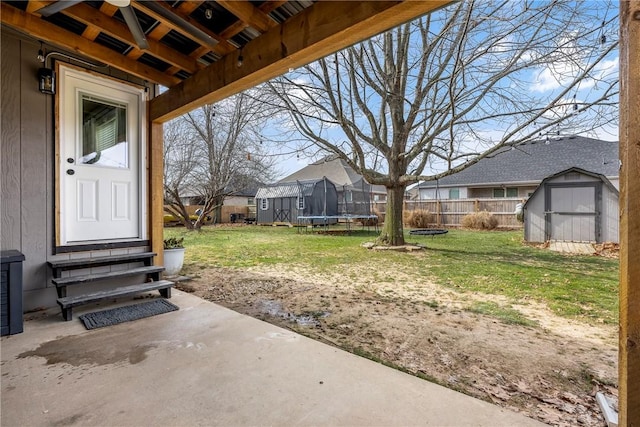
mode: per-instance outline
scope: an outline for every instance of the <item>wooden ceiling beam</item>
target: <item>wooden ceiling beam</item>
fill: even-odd
[[[166,121],[186,113],[204,104],[218,101],[284,73],[290,68],[302,66],[327,55],[451,3],[451,0],[434,0],[430,1],[378,1],[356,2],[326,1],[318,2],[244,46],[243,51],[244,63],[239,69],[236,65],[238,53],[227,55],[149,102],[151,120]]]
[[[100,28],[88,26],[83,33],[82,36],[90,40],[95,40],[101,32]],[[103,2],[99,10],[106,15],[110,17],[114,15],[117,8],[107,2]]]
[[[53,2],[51,1],[36,1],[33,0],[29,1],[26,7],[26,12],[29,13],[37,13],[38,10],[46,6],[51,3]]]
[[[223,30],[220,34],[220,36],[226,39],[231,38],[242,31],[249,26],[246,22],[239,20],[233,24]],[[276,9],[286,2],[286,0],[279,0],[277,1],[268,1],[260,5],[258,9],[264,13],[267,14]],[[274,21],[274,26],[277,25]]]
[[[268,15],[247,1],[236,1],[218,0],[217,3],[239,19],[262,33],[267,31],[277,25],[277,23],[271,19]]]
[[[180,79],[170,76],[153,68],[130,59],[107,48],[61,28],[55,25],[19,10],[2,2],[0,6],[0,17],[2,23],[24,32],[37,39],[52,43],[70,51],[75,52],[131,74],[145,80],[171,87],[179,83]]]
[[[259,7],[259,9],[263,12],[268,14],[269,13],[278,8],[284,4],[287,3],[287,0],[269,0],[262,3]]]
[[[186,70],[191,74],[202,68],[195,60],[185,55],[180,53],[157,41],[147,37],[149,49],[143,51],[137,47],[136,42],[127,25],[113,19],[109,16],[102,13],[97,13],[94,8],[82,3],[80,3],[60,12],[90,27],[97,29],[106,34],[129,45],[133,46],[133,50],[141,51],[138,57],[142,55],[145,51],[154,56],[170,64]]]

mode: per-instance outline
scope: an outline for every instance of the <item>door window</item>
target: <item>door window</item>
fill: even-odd
[[[108,167],[123,168],[129,168],[129,145],[127,135],[127,114],[126,105],[115,103],[84,94],[80,94],[80,111],[82,128],[81,137],[81,151],[80,164],[95,165]]]

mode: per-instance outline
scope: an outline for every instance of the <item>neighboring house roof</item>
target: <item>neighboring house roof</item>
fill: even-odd
[[[230,194],[233,196],[240,196],[255,197],[256,194],[259,188],[264,185],[264,184],[254,179],[250,179],[249,182],[246,182],[244,187],[237,191]]]
[[[227,190],[231,196],[238,196],[255,197],[258,188],[265,185],[254,178],[248,177],[239,178],[233,179],[227,188]],[[181,197],[184,198],[201,197],[201,192],[200,192],[193,188],[186,188],[181,193]]]
[[[290,182],[300,180],[318,179],[324,177],[326,177],[336,185],[338,192],[343,185],[355,187],[360,187],[363,177],[354,170],[342,159],[335,155],[330,155],[309,165],[280,180],[279,182]],[[386,189],[382,186],[378,185],[371,185],[371,192],[386,193]]]
[[[549,176],[574,167],[609,177],[619,177],[618,142],[605,141],[578,136],[570,136],[546,141],[534,141],[517,146],[515,149],[507,148],[490,157],[484,158],[477,163],[455,174],[444,177],[437,181],[430,181],[421,183],[419,188],[484,185],[515,183],[525,183],[540,182]]]
[[[550,180],[560,176],[565,175],[569,173],[575,172],[596,178],[600,179],[614,194],[619,195],[619,192],[606,176],[601,174],[595,173],[576,167],[570,168],[551,175],[544,178],[540,184],[524,204],[523,206],[526,208],[530,200],[533,200],[535,195],[544,188],[544,184]]]
[[[317,183],[322,182],[324,178],[317,179],[301,181],[285,182],[274,184],[259,188],[256,194],[256,199],[271,199],[276,198],[297,197],[301,194],[305,196],[309,196],[312,195],[314,187]]]

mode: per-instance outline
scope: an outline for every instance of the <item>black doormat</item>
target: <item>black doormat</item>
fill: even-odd
[[[104,327],[135,320],[173,311],[177,310],[180,308],[165,299],[158,298],[151,301],[100,311],[80,315],[79,318],[87,329],[92,329]]]

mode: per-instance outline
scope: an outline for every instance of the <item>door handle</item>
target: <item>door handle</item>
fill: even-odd
[[[74,175],[75,173],[76,172],[72,169],[67,169],[66,173],[69,175]]]

